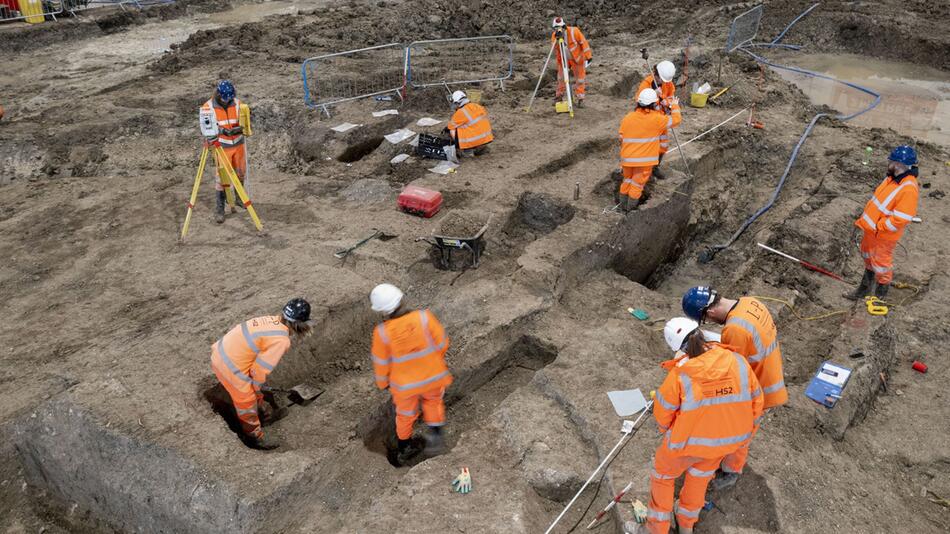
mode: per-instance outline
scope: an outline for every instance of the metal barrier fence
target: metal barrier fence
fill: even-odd
[[[406,48],[400,43],[392,43],[377,46],[318,56],[304,60],[301,69],[303,79],[304,99],[307,106],[311,108],[321,108],[329,115],[326,107],[344,102],[383,94],[394,93],[401,99],[406,85]]]
[[[30,23],[40,23],[45,21],[47,16],[56,21],[56,15],[62,14],[64,7],[64,3],[60,0],[0,0],[0,23],[5,22],[19,20],[23,20]]]
[[[764,6],[759,5],[737,16],[732,22],[724,51],[730,53],[741,46],[751,42],[757,34],[763,14]]]
[[[503,84],[503,80],[511,78],[513,73],[513,63],[514,41],[510,35],[496,35],[465,38],[444,39],[417,41],[410,43],[407,48],[407,66],[409,83],[415,88],[446,85],[497,81]]]

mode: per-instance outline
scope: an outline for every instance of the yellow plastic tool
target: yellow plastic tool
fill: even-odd
[[[690,103],[691,107],[698,108],[702,108],[706,106],[709,95],[707,94],[695,93],[691,93],[690,98]]]
[[[20,0],[19,4],[21,12],[26,18],[26,23],[35,24],[44,22],[45,18],[43,14],[43,5],[42,0]]]
[[[886,316],[889,310],[883,301],[873,296],[869,296],[865,298],[867,309],[869,314],[877,316]]]
[[[558,113],[567,113],[571,112],[571,110],[568,101],[560,101],[555,103],[555,111]]]
[[[239,113],[239,125],[241,126],[243,131],[243,135],[248,136],[252,135],[250,112],[249,106],[247,104],[241,103]]]

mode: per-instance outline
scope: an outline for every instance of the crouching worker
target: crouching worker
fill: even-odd
[[[393,465],[402,466],[421,451],[412,440],[413,426],[419,415],[420,405],[424,422],[428,427],[425,449],[426,456],[434,456],[444,452],[442,429],[445,422],[444,392],[453,380],[444,358],[449,345],[449,340],[442,325],[429,310],[410,310],[403,306],[403,293],[392,284],[380,284],[373,289],[370,296],[372,309],[384,315],[385,320],[374,329],[371,351],[376,384],[379,389],[389,389],[395,408],[395,420],[398,443],[396,450],[390,451],[389,459]]]
[[[645,188],[653,172],[653,168],[659,164],[661,149],[661,138],[671,128],[680,124],[681,120],[678,101],[675,96],[669,99],[672,115],[666,115],[658,104],[659,98],[655,90],[648,88],[639,92],[636,102],[636,108],[623,118],[619,130],[621,145],[620,153],[622,176],[619,193],[620,208],[625,212],[631,211],[639,205]]]
[[[265,450],[275,449],[280,445],[272,438],[265,437],[261,422],[268,422],[273,411],[260,392],[268,376],[291,346],[291,340],[311,333],[310,304],[302,298],[295,298],[285,305],[280,315],[271,315],[252,318],[234,327],[212,346],[211,365],[213,372],[229,394],[245,435],[244,441],[249,447]]]
[[[686,318],[675,318],[666,323],[664,330],[666,341],[675,354],[673,359],[661,364],[669,373],[655,395],[654,415],[660,430],[665,433],[660,445],[656,450],[651,478],[651,497],[648,508],[646,531],[652,534],[667,533],[674,516],[681,534],[691,534],[705,503],[705,492],[723,458],[751,440],[763,411],[763,395],[755,375],[744,357],[717,343],[707,342],[697,322]],[[678,504],[674,507],[674,481],[686,473]]]
[[[480,155],[487,151],[488,145],[494,139],[486,108],[478,104],[470,102],[465,92],[459,90],[452,93],[452,101],[456,110],[452,116],[446,128],[450,134],[461,156]]]

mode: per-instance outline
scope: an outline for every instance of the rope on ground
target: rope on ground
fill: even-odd
[[[707,263],[720,251],[731,246],[750,225],[773,206],[784,185],[797,158],[801,148],[819,119],[830,116],[826,113],[818,113],[811,120],[793,150],[791,156],[781,177],[768,202],[745,221],[725,243],[712,246],[700,256],[700,262]],[[868,88],[827,75],[795,67],[777,64],[757,55],[743,46],[739,50],[748,55],[761,64],[810,76],[830,80],[858,90],[874,97],[874,101],[866,108],[850,115],[833,115],[837,120],[848,121],[875,108],[881,102],[881,95]],[[765,46],[772,47],[777,46],[778,42],[795,23],[815,8],[816,4],[794,19],[773,42]]]
[[[755,298],[761,300],[777,302],[786,306],[797,319],[804,321],[812,321],[843,314],[847,314],[850,310],[837,310],[813,316],[809,316],[807,317],[802,315],[796,310],[795,306],[788,301],[783,299],[765,296],[754,296],[750,298]]]

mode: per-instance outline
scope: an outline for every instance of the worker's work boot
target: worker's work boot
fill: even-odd
[[[666,178],[665,174],[660,169],[658,165],[653,167],[652,172],[652,176],[653,176],[658,180],[662,180]]]
[[[735,485],[739,477],[739,473],[729,473],[721,470],[717,470],[715,478],[711,482],[715,490],[721,490],[729,488]]]
[[[421,450],[416,441],[411,438],[406,440],[399,439],[397,448],[396,461],[399,466],[404,466],[413,458],[421,452]]]
[[[578,99],[576,102],[575,107],[579,109],[583,108],[585,107],[584,103],[584,99]]]
[[[868,295],[872,282],[874,282],[874,272],[866,269],[864,275],[858,287],[852,292],[845,294],[845,298],[852,300],[859,300]]]
[[[877,284],[877,285],[874,291],[874,296],[882,300],[886,298],[888,293],[889,284]]]
[[[258,438],[248,436],[247,443],[249,447],[260,450],[272,450],[279,447],[279,443],[275,439],[268,436],[268,435],[264,435]]]
[[[624,196],[621,200],[621,208],[624,213],[628,213],[637,209],[641,201],[639,198],[635,199],[628,196]]]
[[[238,209],[244,209],[244,205],[235,189],[234,194],[234,198],[235,202],[233,210],[235,211]],[[242,184],[243,186],[243,181]]]
[[[424,453],[427,457],[432,457],[445,453],[445,447],[442,432],[442,428],[437,426],[430,426],[429,431],[425,437],[426,441]]]
[[[216,191],[216,201],[214,217],[215,222],[219,224],[223,223],[225,219],[225,207],[226,199],[224,191]]]

